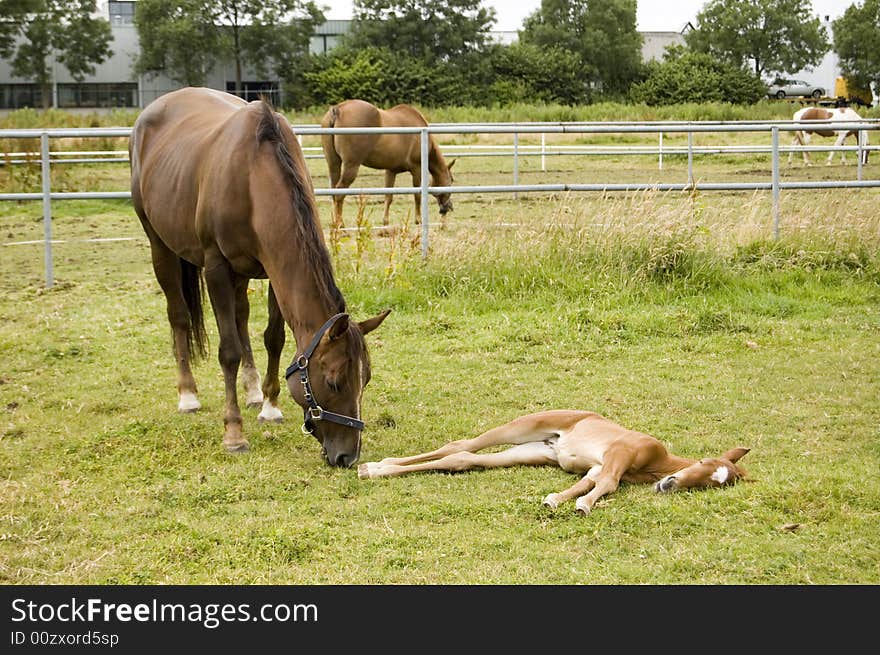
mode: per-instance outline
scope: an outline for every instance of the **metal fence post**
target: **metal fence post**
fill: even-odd
[[[663,134],[662,130],[659,134],[659,138],[658,153],[659,153],[658,160],[658,169],[662,171],[663,169]]]
[[[50,178],[50,161],[49,138],[48,132],[42,132],[41,137],[41,170],[44,240],[44,251],[45,285],[48,289],[54,285],[52,244],[52,228]]]
[[[428,129],[423,127],[420,131],[420,173],[421,224],[422,228],[421,235],[421,250],[423,259],[427,259],[429,240],[429,203],[428,199],[429,177],[429,155],[428,151],[429,139]]]
[[[541,137],[541,168],[542,172],[546,172],[546,134],[542,132]]]
[[[867,134],[862,130],[857,131],[857,141],[858,145],[857,154],[858,159],[857,168],[857,180],[862,182],[862,170],[863,142],[863,136]]]
[[[514,132],[514,159],[513,182],[514,186],[519,186],[519,134]],[[518,192],[514,189],[514,199],[518,199]]]
[[[771,185],[772,189],[773,236],[774,240],[778,240],[779,236],[779,201],[780,195],[779,154],[779,129],[776,125],[771,128],[772,136],[772,181]]]
[[[688,132],[688,175],[687,173],[688,184],[692,189],[694,185],[693,166],[693,132]]]

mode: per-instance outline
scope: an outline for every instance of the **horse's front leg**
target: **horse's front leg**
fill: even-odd
[[[421,209],[421,193],[414,193],[414,211],[415,223],[420,224],[422,220]],[[419,166],[411,171],[412,177],[412,185],[415,187],[421,187],[421,170]]]
[[[256,367],[248,331],[249,311],[249,301],[247,296],[249,283],[248,278],[240,278],[236,280],[235,291],[235,309],[236,325],[240,343],[242,347],[242,362],[240,374],[246,397],[246,407],[260,407],[263,402],[263,394],[260,387],[261,383],[260,375]]]
[[[229,263],[217,250],[206,253],[204,274],[217,324],[220,340],[218,357],[224,375],[225,389],[224,434],[223,443],[228,452],[244,452],[249,450],[249,444],[242,434],[242,419],[237,396],[237,375],[242,356],[242,349],[236,319],[236,288],[238,281]]]
[[[383,225],[389,225],[389,220],[390,208],[393,198],[393,194],[385,194],[385,201],[383,219]],[[385,186],[388,188],[394,188],[396,181],[397,173],[390,170],[385,170]]]
[[[280,358],[285,342],[285,323],[276,299],[274,289],[270,282],[268,289],[268,323],[263,335],[265,345],[267,353],[267,367],[262,389],[263,395],[263,407],[258,417],[258,421],[281,422],[284,416],[278,406],[278,397],[280,392],[279,369]]]

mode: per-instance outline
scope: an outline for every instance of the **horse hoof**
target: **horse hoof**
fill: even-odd
[[[279,408],[272,405],[270,401],[267,399],[262,402],[262,409],[258,417],[258,421],[261,423],[267,422],[276,423],[280,423],[283,419],[283,415]]]
[[[231,454],[241,454],[246,453],[250,451],[249,443],[246,440],[241,442],[233,443],[224,443],[224,446],[227,452]]]
[[[553,509],[557,508],[559,504],[557,497],[556,499],[556,494],[548,494],[542,502],[542,504]]]

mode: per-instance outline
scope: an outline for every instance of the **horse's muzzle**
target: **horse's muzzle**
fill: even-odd
[[[677,482],[673,476],[668,476],[658,481],[654,486],[654,491],[658,493],[665,493],[675,491],[677,488]]]
[[[444,215],[453,210],[453,205],[452,200],[448,202],[440,205],[439,214]]]

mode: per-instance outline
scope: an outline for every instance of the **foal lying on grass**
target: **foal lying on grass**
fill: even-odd
[[[557,465],[567,472],[585,474],[581,480],[562,492],[549,494],[542,502],[553,508],[576,497],[576,509],[587,515],[601,497],[616,490],[620,481],[632,483],[653,483],[656,492],[668,492],[680,489],[718,487],[734,483],[746,474],[736,463],[750,450],[740,447],[729,450],[719,458],[694,460],[672,455],[655,437],[627,429],[593,412],[566,410],[553,410],[530,414],[489,430],[475,438],[450,442],[436,450],[418,455],[360,464],[358,474],[363,480],[429,470],[452,471],[525,465]],[[503,444],[515,444],[512,448],[500,452],[477,454],[480,449]]]

